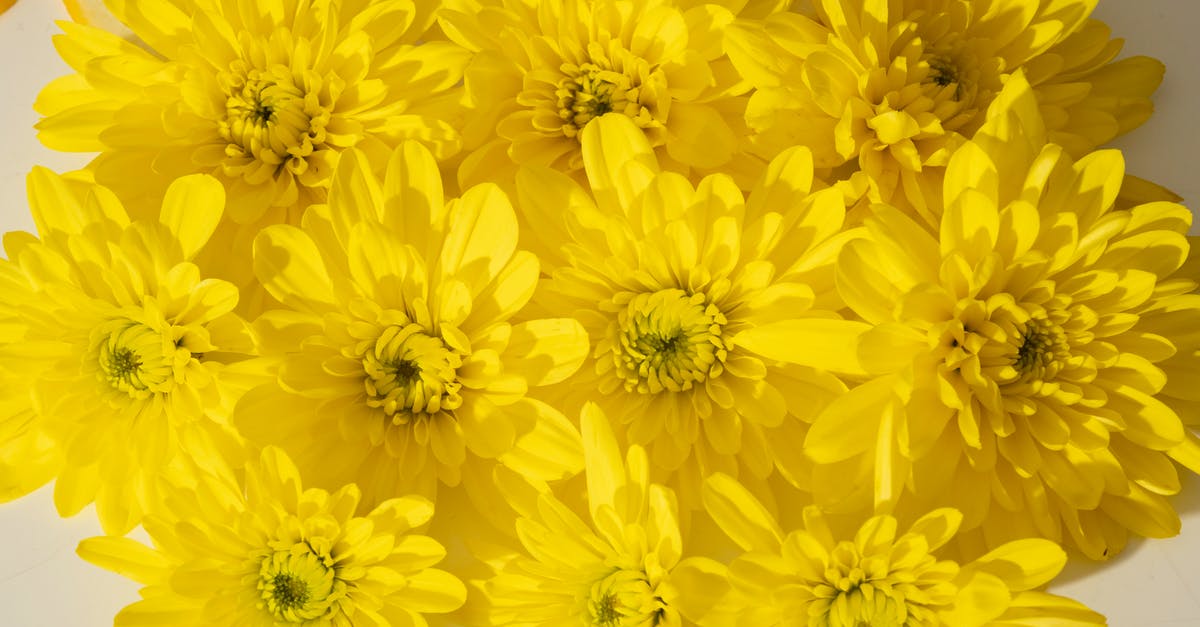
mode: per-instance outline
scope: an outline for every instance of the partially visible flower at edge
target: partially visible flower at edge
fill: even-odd
[[[0,371],[14,386],[5,398],[2,430],[24,423],[18,473],[4,474],[0,492],[13,499],[41,485],[28,474],[38,469],[49,437],[64,459],[55,484],[55,503],[61,515],[73,515],[93,500],[106,533],[126,533],[155,502],[156,479],[183,457],[238,456],[242,441],[227,422],[233,388],[221,385],[231,378],[254,375],[241,369],[255,346],[244,322],[232,313],[239,291],[227,282],[204,278],[191,260],[220,220],[225,193],[217,181],[202,174],[179,179],[168,189],[158,221],[130,220],[112,193],[79,175],[59,176],[39,167],[28,176],[30,202],[40,238],[20,231],[6,234],[4,244],[8,260],[3,261],[4,331],[9,341],[0,346]]]
[[[429,619],[461,607],[467,594],[462,582],[449,573],[432,567],[446,555],[443,547],[431,538],[412,532],[434,516],[433,504],[419,497],[401,496],[384,501],[368,511],[361,511],[358,487],[347,485],[333,492],[303,487],[296,468],[281,450],[269,446],[246,468],[242,486],[196,469],[189,482],[173,486],[164,508],[146,519],[145,528],[154,544],[150,547],[125,537],[101,537],[82,540],[77,551],[83,559],[143,584],[142,599],[122,609],[115,618],[116,627],[139,625],[169,627],[220,625],[267,626],[289,624],[317,626],[424,627]]]

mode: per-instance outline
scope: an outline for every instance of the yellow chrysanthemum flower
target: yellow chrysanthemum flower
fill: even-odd
[[[1074,163],[1057,145],[1047,145],[1032,88],[1017,73],[996,102],[988,125],[950,159],[944,190],[945,205],[939,234],[932,234],[898,211],[878,206],[865,225],[868,237],[848,243],[837,263],[837,285],[846,304],[873,327],[860,339],[857,354],[869,379],[819,415],[807,437],[806,452],[828,470],[826,502],[844,499],[850,485],[873,485],[877,508],[899,502],[899,512],[917,513],[944,504],[963,511],[966,529],[979,528],[988,547],[1014,537],[1038,535],[1072,543],[1093,559],[1113,555],[1124,547],[1128,531],[1155,538],[1177,534],[1180,522],[1167,497],[1180,488],[1172,458],[1200,472],[1200,446],[1187,434],[1177,410],[1195,410],[1194,374],[1200,366],[1200,341],[1193,329],[1200,312],[1195,274],[1179,270],[1189,254],[1190,211],[1176,203],[1160,202],[1113,210],[1125,167],[1119,151],[1095,152]],[[781,343],[775,356],[782,359],[805,348]]]
[[[745,330],[784,323],[795,333],[807,332],[813,357],[836,371],[830,360],[849,353],[850,340],[863,324],[836,319],[840,304],[833,285],[832,262],[849,235],[842,232],[845,208],[837,190],[812,193],[812,162],[806,148],[791,149],[774,160],[746,200],[729,176],[713,175],[694,187],[678,173],[659,173],[652,147],[637,127],[622,115],[606,115],[583,131],[583,155],[592,190],[585,190],[565,175],[545,168],[524,168],[517,179],[521,205],[550,276],[533,300],[540,310],[570,314],[580,321],[594,342],[591,358],[578,375],[557,388],[565,412],[573,413],[588,399],[600,403],[619,427],[623,440],[646,447],[655,466],[667,472],[681,471],[691,478],[692,487],[676,484],[686,505],[698,505],[699,480],[716,469],[736,473],[740,464],[764,478],[777,466],[799,484],[807,474],[797,450],[809,418],[846,388],[835,376],[802,366],[782,366],[760,355],[769,338],[743,342]]]
[[[41,239],[18,231],[5,236],[6,270],[19,269],[23,296],[17,296],[17,330],[0,350],[4,370],[19,374],[21,390],[4,399],[11,412],[26,414],[32,406],[38,415],[34,431],[51,435],[66,457],[56,482],[55,501],[61,515],[72,515],[94,499],[104,530],[121,534],[135,526],[153,497],[156,478],[180,455],[203,458],[217,447],[236,451],[236,441],[224,419],[230,404],[220,380],[227,369],[254,349],[244,322],[231,313],[238,300],[238,289],[223,281],[205,279],[190,260],[205,243],[221,217],[224,195],[219,183],[206,175],[185,176],[168,189],[158,221],[131,221],[111,191],[76,177],[59,177],[39,167],[28,178],[33,217]],[[4,298],[13,298],[13,282],[5,282]],[[21,481],[22,475],[4,475],[4,481]]]
[[[38,125],[40,140],[55,150],[100,152],[90,166],[99,182],[115,190],[133,211],[153,205],[171,179],[194,172],[214,174],[227,189],[227,218],[234,223],[219,231],[221,244],[202,261],[245,289],[252,278],[250,245],[258,224],[296,222],[304,208],[325,198],[337,156],[348,147],[359,147],[382,161],[404,139],[423,140],[442,158],[458,150],[459,140],[452,126],[467,51],[447,41],[425,41],[433,24],[434,3],[399,0],[294,1],[224,0],[110,0],[108,8],[140,38],[141,46],[89,25],[61,23],[65,33],[54,38],[61,56],[77,73],[50,82],[34,106],[45,118]]]
[[[917,627],[971,627],[1023,625],[1090,626],[1107,624],[1103,617],[1075,601],[1037,590],[1059,574],[1068,556],[1057,544],[1041,538],[1020,539],[1006,544],[974,560],[962,563],[940,556],[941,550],[957,533],[963,516],[953,509],[937,509],[924,514],[901,534],[896,518],[886,515],[869,518],[847,537],[837,531],[815,505],[803,510],[803,527],[786,532],[755,497],[730,477],[718,473],[707,480],[704,493],[705,507],[723,531],[745,551],[729,565],[731,592],[702,624],[715,627]]]
[[[468,0],[446,9],[438,17],[448,37],[475,53],[464,79],[473,113],[463,130],[465,144],[472,150],[459,171],[460,183],[510,180],[517,164],[536,164],[576,174],[583,166],[579,135],[589,122],[607,112],[622,113],[634,122],[650,142],[666,169],[683,172],[748,172],[749,181],[757,176],[752,157],[742,154],[746,132],[743,117],[748,87],[738,78],[724,52],[720,29],[735,18],[727,8],[713,4],[684,7],[669,0],[550,0],[534,3],[517,0]]]
[[[450,573],[431,567],[443,559],[446,550],[431,538],[411,532],[431,519],[434,508],[427,500],[412,495],[390,499],[365,513],[360,513],[360,491],[352,484],[332,493],[312,487],[303,491],[297,469],[280,450],[268,446],[258,461],[246,467],[244,487],[195,468],[190,485],[174,485],[163,510],[146,518],[145,527],[154,548],[125,537],[90,538],[80,543],[77,553],[87,561],[143,584],[142,600],[125,607],[115,618],[115,626],[154,626],[173,627],[227,625],[266,627],[295,624],[310,627],[426,627],[426,614],[445,614],[464,604],[465,585]]]
[[[370,503],[403,493],[432,494],[438,479],[449,485],[458,484],[464,466],[495,458],[548,479],[579,471],[578,432],[560,412],[526,395],[526,389],[560,381],[576,370],[588,350],[587,338],[579,324],[569,319],[537,319],[514,324],[508,320],[524,306],[534,291],[539,271],[538,258],[517,248],[518,229],[515,214],[505,195],[494,185],[475,186],[458,199],[443,204],[442,182],[432,153],[410,142],[393,155],[381,186],[364,154],[351,150],[341,159],[327,205],[314,205],[305,215],[302,228],[279,224],[262,231],[255,244],[255,268],[264,287],[290,310],[267,311],[257,322],[265,354],[281,360],[277,381],[249,392],[237,406],[236,423],[251,439],[285,447],[311,481],[324,485],[357,482]]]
[[[1102,22],[1088,19],[1096,0],[816,0],[813,18],[792,12],[774,14],[762,22],[744,21],[730,31],[727,47],[736,67],[757,90],[746,113],[759,149],[768,156],[796,143],[812,147],[819,168],[837,168],[842,176],[857,168],[868,174],[874,201],[912,202],[922,212],[922,171],[943,167],[956,147],[982,125],[985,111],[1009,75],[1021,68],[1033,85],[1053,140],[1076,157],[1143,123],[1153,110],[1149,99],[1164,75],[1161,62],[1143,56],[1112,62],[1122,45]]]
[[[554,627],[581,625],[588,627],[675,627],[696,622],[726,590],[723,566],[700,556],[684,558],[674,492],[661,485],[649,483],[646,453],[641,447],[631,446],[624,461],[608,421],[596,404],[588,403],[581,412],[586,464],[586,521],[551,492],[531,490],[501,480],[497,482],[509,502],[522,513],[515,526],[525,553],[505,562],[484,587],[491,605],[491,626]]]

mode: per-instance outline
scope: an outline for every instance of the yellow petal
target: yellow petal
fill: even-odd
[[[81,558],[95,565],[146,585],[160,582],[166,574],[170,565],[161,553],[141,543],[126,537],[103,536],[85,539],[79,543],[76,552]]]
[[[302,310],[322,309],[335,303],[332,283],[318,248],[311,238],[298,228],[287,225],[275,225],[261,231],[254,241],[253,252],[255,274],[270,294],[280,301]]]
[[[714,473],[704,483],[702,497],[705,509],[726,534],[745,551],[778,553],[782,545],[783,535],[775,519],[749,491],[734,479],[722,473]]]
[[[1011,589],[1015,591],[1029,590],[1046,584],[1056,576],[1066,564],[1067,556],[1063,549],[1049,540],[1037,538],[1028,538],[1007,543],[991,551],[974,562],[973,567],[998,577]]]
[[[220,220],[224,209],[225,189],[217,179],[206,175],[190,175],[178,179],[170,185],[163,200],[160,216],[160,221],[169,228],[179,241],[184,253],[184,259],[189,259],[206,244]]]
[[[872,327],[868,324],[854,321],[816,318],[801,318],[770,323],[742,331],[732,338],[735,346],[773,360],[806,366],[846,375],[866,375],[865,371],[857,356],[857,345],[862,335]]]
[[[587,356],[589,349],[587,333],[579,322],[572,318],[534,320],[513,325],[504,361],[505,370],[525,377],[530,387],[549,385],[563,381],[577,370]]]
[[[623,214],[633,203],[634,199],[642,193],[659,170],[657,161],[645,135],[628,116],[613,113],[604,115],[588,124],[581,135],[582,151],[585,169],[598,205],[603,209]]]

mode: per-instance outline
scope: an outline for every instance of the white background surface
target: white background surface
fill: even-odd
[[[55,515],[49,486],[20,501],[0,506],[0,627],[98,627],[110,625],[117,609],[137,599],[135,584],[79,560],[73,552],[79,539],[101,533],[90,509],[73,519],[61,520]],[[1116,144],[1125,150],[1129,171],[1172,188],[1194,209],[1200,201],[1200,28],[1200,0],[1102,0],[1094,15],[1110,24],[1116,35],[1127,38],[1126,53],[1153,55],[1168,64],[1167,78],[1157,97],[1157,113],[1147,124]],[[1200,481],[1191,479],[1177,503],[1184,518],[1183,534],[1175,539],[1135,543],[1121,556],[1102,567],[1072,562],[1053,588],[1106,614],[1116,627],[1200,627]],[[67,70],[54,53],[50,37],[57,31],[52,20],[67,18],[58,0],[21,0],[0,19],[0,231],[33,229],[24,194],[24,176],[33,165],[42,164],[61,172],[83,166],[85,157],[55,153],[40,147],[31,128],[38,118],[30,107],[41,85]]]

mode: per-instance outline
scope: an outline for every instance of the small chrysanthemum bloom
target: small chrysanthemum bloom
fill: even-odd
[[[65,464],[56,480],[55,501],[61,515],[72,515],[94,499],[105,532],[122,534],[135,526],[153,497],[156,479],[178,456],[203,457],[216,447],[237,446],[225,416],[231,404],[220,384],[222,375],[254,348],[245,324],[231,312],[238,301],[238,289],[224,281],[205,279],[190,260],[204,244],[221,217],[224,194],[219,182],[201,174],[180,179],[167,190],[159,221],[132,221],[109,190],[78,178],[59,177],[39,167],[28,178],[31,205],[40,240],[25,232],[5,235],[6,253],[34,297],[22,299],[17,314],[24,329],[0,350],[7,371],[20,373],[20,382],[33,396],[13,405],[13,411],[35,410],[41,429],[52,436],[65,455]],[[11,297],[6,280],[4,297]]]
[[[607,112],[617,112],[631,119],[651,143],[665,169],[683,172],[748,171],[750,180],[757,175],[753,165],[757,160],[741,153],[747,132],[743,119],[748,87],[739,79],[724,51],[720,29],[735,18],[726,8],[713,4],[685,8],[669,0],[550,0],[534,3],[517,0],[471,0],[441,12],[439,19],[447,36],[474,53],[464,79],[472,114],[463,131],[466,147],[472,150],[459,171],[460,182],[510,179],[516,164],[535,164],[577,174],[583,167],[579,136],[588,123]]]
[[[942,508],[923,515],[901,534],[896,518],[885,515],[869,518],[847,538],[838,533],[815,505],[803,511],[803,528],[785,531],[754,496],[730,477],[718,474],[708,478],[703,492],[706,508],[720,527],[744,552],[729,565],[731,592],[702,624],[707,626],[786,627],[972,627],[1022,625],[1092,626],[1106,624],[1104,618],[1076,601],[1037,590],[1055,577],[1066,563],[1067,555],[1056,543],[1038,538],[1015,540],[965,564],[945,557],[941,550],[958,532],[963,516],[954,509]]]
[[[1095,560],[1122,550],[1128,532],[1151,537],[1174,536],[1181,524],[1167,497],[1181,487],[1172,459],[1200,472],[1200,445],[1185,429],[1179,411],[1194,419],[1194,374],[1200,366],[1200,340],[1194,331],[1200,310],[1195,274],[1181,268],[1189,253],[1190,211],[1176,203],[1158,202],[1113,210],[1125,167],[1118,151],[1099,151],[1073,162],[1058,145],[1047,145],[1031,87],[1017,73],[997,100],[988,124],[950,159],[944,190],[945,205],[939,234],[932,234],[896,210],[879,207],[865,225],[868,236],[847,244],[837,263],[837,285],[846,304],[873,327],[860,338],[857,354],[869,379],[819,415],[806,439],[805,452],[829,472],[829,498],[848,486],[873,483],[877,508],[899,503],[902,512],[918,512],[946,504],[963,512],[965,530],[980,528],[989,547],[1012,537],[1039,535],[1075,545]],[[798,347],[781,343],[775,357],[786,360]]]
[[[152,626],[175,627],[222,625],[265,627],[296,624],[308,627],[423,627],[436,615],[451,612],[463,604],[467,592],[462,582],[449,573],[432,567],[445,557],[445,549],[432,538],[411,532],[429,521],[435,510],[430,502],[417,496],[394,497],[365,512],[360,512],[360,491],[352,484],[333,492],[312,488],[302,490],[297,469],[281,450],[268,446],[257,461],[246,466],[244,487],[197,469],[187,484],[172,485],[163,510],[147,517],[144,525],[154,547],[123,537],[90,538],[80,543],[77,552],[84,560],[142,583],[141,600],[126,607],[115,617],[115,626]]]
[[[537,319],[514,324],[508,320],[524,306],[535,289],[540,266],[534,254],[517,250],[518,222],[507,197],[494,185],[481,185],[446,203],[437,164],[428,149],[408,142],[390,160],[384,181],[377,181],[364,154],[351,150],[341,159],[327,205],[313,205],[305,215],[302,228],[279,224],[265,229],[254,244],[255,268],[264,287],[288,309],[267,312],[255,323],[263,342],[262,354],[280,360],[277,381],[250,391],[237,406],[235,422],[252,440],[283,445],[311,481],[323,485],[357,482],[371,504],[401,493],[432,494],[437,482],[458,485],[463,465],[498,458],[548,480],[578,471],[581,464],[577,431],[559,411],[525,395],[528,388],[559,382],[578,368],[589,346],[581,325],[570,319]]]
[[[922,171],[943,167],[956,147],[982,125],[985,111],[1009,75],[1021,68],[1034,87],[1053,141],[1077,157],[1146,121],[1153,109],[1149,98],[1162,80],[1162,63],[1143,56],[1112,62],[1122,45],[1102,22],[1088,19],[1095,0],[995,0],[816,0],[813,19],[793,12],[779,12],[762,22],[744,21],[730,31],[726,48],[741,74],[757,89],[746,112],[759,149],[768,157],[796,143],[812,147],[819,168],[840,168],[842,176],[858,168],[869,175],[874,201],[909,201],[920,211]]]
[[[773,323],[785,323],[790,333],[806,335],[800,343],[831,372],[854,368],[850,342],[864,324],[836,319],[840,306],[833,283],[832,263],[849,234],[842,232],[845,208],[836,189],[812,193],[812,162],[806,148],[792,149],[774,160],[746,200],[730,177],[713,174],[694,187],[678,173],[659,173],[652,147],[636,126],[623,116],[606,115],[583,131],[583,155],[592,188],[585,190],[564,174],[528,166],[517,176],[521,206],[550,275],[533,300],[540,310],[568,314],[579,320],[595,343],[590,358],[578,375],[557,388],[565,412],[575,412],[586,400],[598,401],[618,426],[622,439],[646,448],[654,465],[667,472],[684,471],[693,478],[693,487],[678,486],[687,505],[697,504],[699,480],[717,468],[735,474],[740,463],[762,478],[778,467],[799,483],[804,473],[802,456],[796,454],[809,418],[846,388],[835,376],[805,366],[783,366],[760,356],[763,347],[775,341]],[[753,341],[740,336],[753,327],[762,329]]]
[[[55,150],[100,152],[91,165],[97,181],[113,189],[134,211],[153,202],[172,179],[194,172],[217,176],[227,190],[227,219],[251,232],[239,234],[232,226],[220,230],[220,250],[203,259],[215,268],[227,263],[234,267],[222,271],[242,287],[251,276],[249,246],[258,224],[296,222],[306,205],[324,200],[338,153],[353,145],[385,161],[391,149],[407,138],[424,141],[444,158],[458,149],[459,140],[451,124],[467,52],[447,41],[423,41],[433,24],[433,3],[404,0],[289,1],[229,0],[110,0],[107,7],[139,37],[141,46],[89,25],[61,23],[65,33],[54,38],[61,57],[77,72],[49,83],[34,106],[46,118],[37,124],[41,141]]]
[[[697,622],[726,591],[724,567],[702,556],[681,559],[684,550],[674,493],[663,485],[649,483],[646,453],[641,447],[632,446],[624,459],[604,413],[591,402],[582,409],[581,419],[586,463],[586,517],[582,517],[548,490],[533,490],[499,478],[497,482],[509,503],[521,513],[515,528],[525,552],[507,561],[484,586],[491,608],[491,626],[556,627],[581,625],[585,627],[676,627]]]

